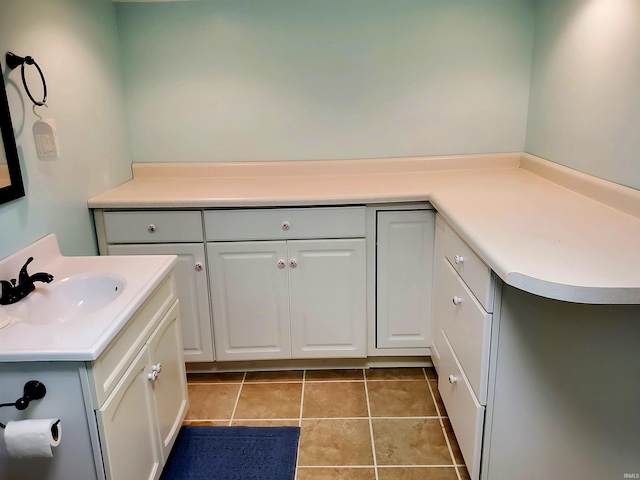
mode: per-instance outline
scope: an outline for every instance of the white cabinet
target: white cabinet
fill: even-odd
[[[99,240],[101,254],[116,255],[136,255],[173,254],[178,256],[178,263],[175,270],[179,298],[181,302],[181,320],[185,362],[202,362],[213,361],[215,357],[213,339],[206,264],[203,239],[202,213],[198,211],[131,211],[103,212],[97,209],[94,213]]]
[[[435,217],[435,210],[411,210],[407,211],[377,211],[376,309],[376,348],[381,349],[421,347],[426,348],[430,346],[433,252]]]
[[[485,408],[487,404],[490,344],[495,285],[494,277],[491,271],[446,223],[439,214],[436,219],[436,252],[433,297],[433,359],[439,374],[438,388],[440,392],[472,480],[479,479]]]
[[[366,357],[366,334],[365,239],[346,239],[342,240],[296,240],[253,242],[217,242],[208,244],[209,263],[211,270],[211,294],[214,307],[214,329],[218,360],[229,360],[346,357]]]
[[[93,387],[92,394],[105,473],[108,480],[148,479],[155,480],[159,477],[186,414],[188,403],[179,319],[179,310],[175,295],[169,298],[171,307],[166,311],[165,293],[173,291],[171,278],[161,285],[125,328],[99,358],[89,366],[89,380]]]

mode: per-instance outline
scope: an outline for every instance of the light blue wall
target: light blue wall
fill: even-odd
[[[540,0],[537,12],[537,23],[526,146],[526,151],[572,168],[640,190],[640,0]]]
[[[117,13],[133,160],[138,162],[223,161],[350,158],[516,151],[524,149],[533,35],[533,1],[525,0],[205,0],[193,2],[117,4]]]
[[[0,55],[26,189],[26,197],[0,206],[0,259],[49,233],[57,233],[63,254],[94,254],[96,250],[92,225],[86,203],[89,197],[112,187],[130,178],[130,157],[125,135],[124,107],[118,53],[117,30],[114,5],[108,0],[0,0]],[[56,119],[62,156],[58,161],[38,161],[31,129],[36,119],[31,109],[32,104],[24,92],[19,70],[8,71],[4,57],[5,51],[34,56],[46,75],[49,96],[48,109],[41,108],[43,117]],[[31,84],[36,91],[41,88],[36,81]]]

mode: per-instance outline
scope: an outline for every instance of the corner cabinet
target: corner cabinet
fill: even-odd
[[[179,305],[175,295],[174,279],[171,275],[159,286],[97,360],[88,364],[89,384],[97,423],[105,475],[108,480],[119,480],[135,479],[156,480],[160,475],[188,409],[188,401],[179,317]]]
[[[365,207],[222,210],[205,212],[208,259],[210,269],[215,339],[218,360],[241,360],[307,358],[341,358],[366,357],[366,280]]]

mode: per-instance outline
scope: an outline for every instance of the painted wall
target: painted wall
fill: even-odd
[[[26,189],[26,197],[0,206],[0,259],[49,233],[57,233],[63,254],[96,254],[92,225],[86,202],[89,197],[130,179],[130,157],[125,132],[123,96],[118,53],[117,29],[114,6],[110,0],[1,0],[0,5],[0,59],[4,76]],[[56,119],[62,156],[59,160],[46,162],[38,160],[31,129],[37,118],[32,111],[32,105],[24,91],[19,70],[8,71],[4,57],[6,51],[33,56],[45,73],[48,87],[48,109],[40,108],[43,117]],[[30,82],[35,92],[41,92],[37,77]]]
[[[533,36],[533,2],[529,0],[242,0],[204,0],[195,2],[117,4],[117,13],[133,160],[138,162],[221,161],[357,158],[516,151],[524,150]]]
[[[537,26],[533,64],[526,147],[526,151],[572,168],[640,190],[640,2],[636,0],[590,0],[572,1],[540,0],[537,11]]]

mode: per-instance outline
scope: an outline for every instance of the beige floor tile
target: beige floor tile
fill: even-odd
[[[319,382],[315,383],[306,383],[304,389],[304,394],[303,417],[318,418],[363,417],[368,417],[368,412],[364,382]]]
[[[229,420],[197,420],[195,421],[185,420],[182,425],[197,426],[229,426]]]
[[[298,465],[303,466],[342,466],[357,465],[362,466],[373,465],[373,459],[369,421],[365,419],[354,419],[342,420],[329,419],[325,420],[302,420]]]
[[[452,461],[440,423],[439,419],[373,419],[372,424],[378,465],[452,465]]]
[[[457,480],[457,476],[455,467],[386,467],[378,469],[378,480]]]
[[[346,380],[344,381],[353,380],[364,380],[363,369],[340,369],[338,370],[309,370],[306,372],[305,381],[317,381]]]
[[[447,416],[446,408],[445,407],[439,392],[438,388],[438,384],[437,380],[430,380],[429,382],[435,398],[439,413],[442,416]]]
[[[437,412],[427,382],[407,381],[399,381],[391,380],[389,381],[377,381],[367,382],[368,391],[372,417],[382,417],[387,416],[394,417],[437,416]]]
[[[282,418],[286,419],[299,418],[300,412],[302,389],[302,383],[267,383],[247,384],[245,383],[242,388],[236,411],[234,415],[234,419],[271,419]]]
[[[241,383],[244,376],[244,372],[238,372],[234,373],[190,373],[186,376],[189,383]]]
[[[425,370],[426,375],[429,380],[437,380],[438,378],[437,372],[436,371],[434,367],[426,367]]]
[[[376,478],[374,468],[311,468],[299,467],[297,470],[297,480],[375,480]]]
[[[298,427],[300,421],[296,419],[293,420],[281,419],[270,419],[268,420],[235,420],[232,422],[232,426],[244,426],[267,427],[290,426]]]
[[[366,380],[421,380],[425,381],[426,379],[422,368],[372,368],[365,371]]]
[[[251,372],[247,372],[245,382],[255,383],[256,382],[302,382],[304,372],[300,370],[298,371],[271,371]]]
[[[465,465],[464,459],[461,452],[451,424],[448,418],[444,418],[443,421],[444,427],[449,440],[456,464],[461,465]]]
[[[190,408],[187,414],[187,420],[194,419],[202,420],[209,419],[221,419],[230,418],[241,386],[240,384],[189,384],[188,389]]]

